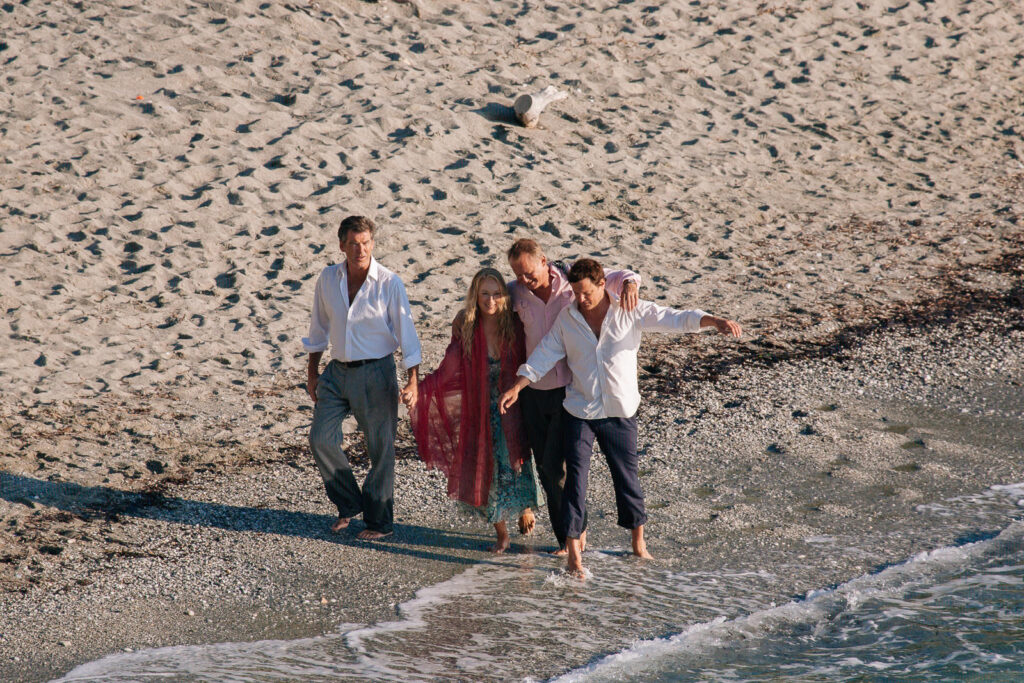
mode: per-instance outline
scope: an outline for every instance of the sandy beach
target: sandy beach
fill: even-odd
[[[793,592],[838,581],[955,538],[954,532],[918,520],[916,505],[1024,479],[1021,394],[1024,321],[1024,128],[1020,103],[1024,13],[1016,3],[799,4],[593,2],[563,6],[510,3],[354,2],[54,3],[32,0],[0,8],[0,320],[0,606],[0,680],[46,680],[103,654],[162,645],[302,637],[385,618],[418,590],[484,561],[487,530],[455,515],[439,478],[419,465],[405,422],[400,428],[395,541],[371,546],[326,533],[330,512],[306,445],[311,405],[304,391],[304,336],[317,272],[340,258],[334,231],[345,214],[369,214],[382,228],[375,255],[406,282],[428,369],[437,364],[471,275],[484,264],[508,272],[504,251],[516,237],[534,237],[555,259],[588,256],[642,273],[642,297],[678,307],[699,307],[741,321],[747,333],[737,344],[715,336],[649,339],[641,357],[652,548],[661,562],[783,565],[806,555],[807,572],[789,577]],[[897,527],[907,534],[882,535],[863,565],[831,564],[800,541],[812,533],[872,533]],[[512,101],[551,84],[567,93],[529,130],[515,123]],[[607,472],[596,470],[593,505],[609,506]],[[618,542],[611,516],[594,520],[599,543]],[[551,533],[542,525],[527,547],[549,550]]]

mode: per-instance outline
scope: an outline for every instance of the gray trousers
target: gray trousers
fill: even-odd
[[[361,512],[367,528],[386,533],[393,531],[393,496],[398,394],[399,393],[393,355],[355,367],[346,367],[337,361],[331,361],[319,378],[310,437],[310,446],[330,500],[336,505],[339,517],[354,517]],[[349,415],[353,415],[365,437],[371,468],[360,490],[342,446],[343,440],[342,422]]]

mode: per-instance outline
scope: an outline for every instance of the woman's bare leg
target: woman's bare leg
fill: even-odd
[[[510,538],[507,529],[507,524],[503,521],[494,524],[497,537],[495,545],[491,548],[491,552],[498,554],[502,553],[510,547]]]

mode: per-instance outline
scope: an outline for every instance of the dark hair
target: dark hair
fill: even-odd
[[[518,258],[523,255],[529,255],[537,257],[545,257],[539,245],[535,240],[528,238],[520,238],[513,243],[508,250],[507,257],[510,260]]]
[[[600,264],[594,259],[584,258],[575,262],[570,269],[568,275],[568,281],[571,283],[579,282],[584,279],[590,279],[592,283],[596,284],[604,280],[604,271]]]
[[[359,233],[370,232],[372,236],[377,228],[371,219],[361,216],[349,216],[342,220],[338,230],[338,238],[340,242],[344,242],[349,233]]]

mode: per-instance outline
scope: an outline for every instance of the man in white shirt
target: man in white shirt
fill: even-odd
[[[308,354],[307,391],[315,403],[309,442],[329,498],[338,510],[338,518],[330,530],[336,533],[346,528],[353,517],[362,513],[366,528],[357,535],[362,540],[375,540],[393,534],[393,491],[398,399],[409,405],[415,404],[421,351],[404,285],[396,275],[379,264],[373,257],[375,224],[366,217],[350,216],[342,221],[337,234],[346,261],[324,268],[316,284],[308,337],[301,340]],[[371,468],[360,490],[342,446],[342,421],[351,413],[365,436]],[[399,393],[393,353],[400,348],[409,383]],[[321,375],[320,359],[330,344],[332,358]]]
[[[566,476],[563,440],[565,387],[569,384],[571,373],[562,359],[548,373],[522,392],[520,400],[526,434],[546,497],[551,524],[559,544],[558,556],[566,553],[566,539],[560,523],[562,493]],[[532,352],[551,328],[561,311],[574,302],[574,295],[567,278],[567,271],[559,264],[549,263],[537,242],[526,237],[515,241],[508,250],[507,257],[517,280],[508,283],[513,309],[523,323],[527,355]],[[628,311],[637,305],[640,276],[628,270],[606,271],[606,288],[620,300],[622,307]],[[585,546],[586,518],[581,538]]]
[[[563,406],[568,413],[565,435],[567,473],[560,520],[567,538],[568,571],[582,573],[580,536],[583,530],[587,481],[595,436],[605,456],[613,478],[619,525],[631,530],[633,553],[639,557],[650,558],[642,531],[647,518],[638,473],[636,410],[640,402],[637,377],[637,357],[642,331],[697,332],[708,326],[737,338],[743,332],[737,323],[696,310],[681,311],[642,301],[630,312],[605,290],[605,272],[595,260],[583,259],[575,263],[567,275],[577,302],[565,308],[559,315],[551,329],[518,372],[519,380],[499,399],[502,411],[517,401],[520,391],[546,374],[561,359],[566,358],[572,377]]]

